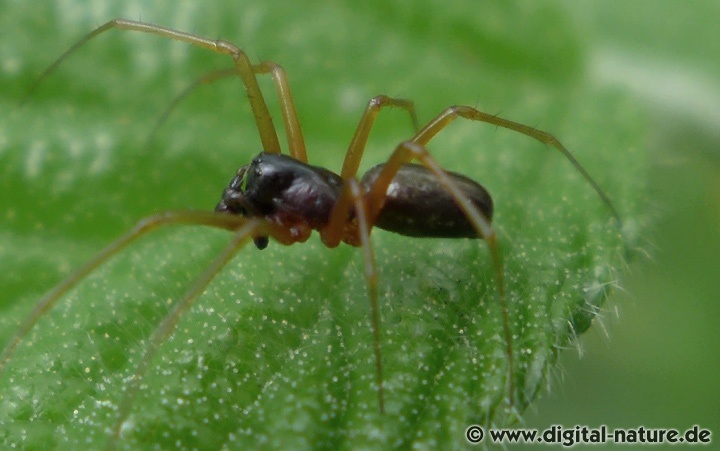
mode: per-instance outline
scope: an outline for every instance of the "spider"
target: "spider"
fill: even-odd
[[[384,412],[383,372],[376,266],[370,236],[373,227],[413,237],[462,238],[482,238],[487,244],[492,260],[501,313],[507,363],[508,404],[513,407],[515,392],[513,343],[505,292],[504,271],[496,233],[492,225],[493,201],[488,191],[480,184],[462,175],[444,170],[426,149],[427,144],[450,123],[459,117],[513,130],[557,149],[588,182],[619,224],[619,216],[609,198],[591,176],[559,141],[551,134],[465,106],[449,106],[423,127],[418,127],[414,104],[408,100],[379,95],[369,101],[347,151],[340,174],[309,164],[304,141],[285,72],[279,64],[268,61],[253,64],[241,49],[224,40],[214,40],[148,23],[116,18],[90,32],[53,62],[40,76],[30,92],[76,50],[98,35],[112,29],[149,33],[201,47],[230,56],[234,64],[233,72],[221,71],[206,76],[205,81],[230,74],[240,77],[245,87],[259,133],[263,150],[248,164],[240,167],[224,191],[214,211],[174,211],[157,214],[141,220],[128,232],[109,245],[44,296],[24,320],[0,356],[0,373],[4,370],[17,347],[41,317],[51,309],[65,294],[106,261],[141,237],[159,228],[171,225],[198,225],[227,230],[233,234],[231,241],[211,262],[161,322],[150,338],[120,405],[113,433],[116,440],[130,412],[142,378],[150,366],[160,346],[174,330],[179,320],[212,280],[243,246],[252,241],[259,250],[268,247],[269,238],[284,245],[305,242],[314,230],[328,248],[334,248],[342,242],[362,249],[372,330],[379,412]],[[416,130],[411,138],[397,145],[388,160],[359,177],[358,170],[371,129],[380,110],[389,107],[401,108],[410,116]],[[281,154],[280,143],[256,77],[269,73],[277,90],[290,156]]]

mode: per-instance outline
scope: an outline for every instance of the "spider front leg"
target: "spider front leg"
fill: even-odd
[[[234,67],[212,71],[196,79],[179,93],[173,99],[166,107],[162,113],[158,118],[146,141],[146,148],[150,143],[154,141],[155,136],[158,131],[165,123],[170,115],[185,98],[198,87],[205,84],[210,84],[218,80],[237,76],[237,71]]]
[[[114,448],[115,443],[119,440],[123,426],[131,412],[134,401],[142,381],[161,345],[174,331],[179,320],[205,290],[209,284],[240,249],[252,239],[259,235],[272,237],[281,244],[290,245],[296,241],[289,230],[275,223],[259,218],[250,219],[222,213],[214,213],[208,216],[221,220],[226,216],[242,222],[243,225],[234,229],[234,237],[221,253],[211,262],[165,317],[149,339],[144,352],[136,367],[132,377],[129,381],[119,406],[116,422],[112,430],[110,448]]]
[[[279,64],[268,61],[252,65],[253,71],[257,74],[270,74],[274,82],[281,110],[290,155],[300,161],[307,162],[307,154],[304,140],[285,71]],[[201,85],[210,84],[220,79],[238,76],[236,68],[226,68],[210,72],[195,80],[181,91],[168,105],[158,119],[148,139],[148,143],[152,141],[157,131],[166,121],[169,116],[183,99]]]
[[[280,103],[291,155],[302,162],[307,160],[305,146],[286,75],[281,66],[271,62],[262,62],[253,66],[244,51],[231,43],[223,40],[214,40],[156,25],[124,19],[115,19],[104,24],[86,35],[55,60],[35,81],[28,91],[23,101],[30,97],[41,82],[57,69],[59,65],[78,49],[97,36],[111,29],[128,30],[158,35],[170,39],[184,42],[230,56],[234,60],[235,72],[243,81],[260,136],[264,152],[280,154],[281,150],[276,131],[266,103],[257,81],[256,74],[271,74],[275,83]],[[217,71],[194,83],[190,88],[227,75],[226,71]]]
[[[249,241],[257,236],[270,236],[282,244],[290,245],[295,241],[289,231],[274,223],[261,219],[250,219],[240,216],[214,212],[194,211],[178,211],[158,214],[141,220],[132,230],[109,245],[87,263],[71,274],[40,300],[24,320],[0,356],[0,376],[18,347],[39,320],[55,306],[61,297],[81,282],[93,271],[134,242],[155,230],[169,225],[194,225],[225,229],[234,233],[233,239],[202,273],[162,321],[150,338],[144,353],[129,380],[119,407],[116,422],[113,428],[109,447],[114,448],[124,424],[130,413],[141,382],[160,346],[174,330],[179,320],[212,280],[235,254]]]
[[[134,242],[151,232],[163,227],[175,225],[188,225],[205,226],[239,232],[246,229],[249,236],[265,234],[265,229],[269,229],[269,235],[286,244],[292,243],[292,239],[278,227],[264,221],[252,220],[243,217],[213,212],[195,211],[176,211],[162,213],[148,217],[140,221],[128,232],[106,247],[89,261],[68,276],[41,299],[23,321],[0,356],[0,373],[1,375],[18,346],[41,318],[52,309],[61,298],[100,266]]]

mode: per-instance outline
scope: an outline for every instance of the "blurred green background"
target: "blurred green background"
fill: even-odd
[[[651,201],[656,223],[648,258],[633,264],[625,278],[625,289],[607,305],[604,320],[581,337],[582,359],[572,350],[562,356],[558,378],[564,380],[539,404],[535,415],[528,416],[528,424],[537,428],[559,423],[569,427],[575,424],[687,428],[698,424],[713,431],[714,444],[720,440],[720,384],[716,383],[720,370],[720,328],[717,323],[720,315],[720,29],[715,25],[720,18],[720,5],[716,2],[641,1],[635,2],[563,2],[592,48],[595,60],[591,67],[595,76],[629,93],[646,111],[651,123],[647,142],[653,164],[650,174]]]
[[[601,318],[579,341],[582,357],[573,345],[561,356],[561,365],[551,383],[551,391],[526,415],[527,427],[546,427],[553,424],[625,427],[639,426],[685,428],[696,424],[720,432],[720,387],[715,380],[720,371],[720,327],[720,291],[717,280],[720,275],[720,35],[720,5],[713,1],[556,1],[511,3],[513,8],[548,18],[561,44],[571,35],[576,42],[574,46],[550,48],[528,47],[522,36],[533,31],[519,29],[532,21],[515,22],[497,11],[508,11],[495,2],[458,2],[447,8],[440,2],[426,2],[436,15],[421,14],[414,3],[367,2],[343,20],[381,18],[385,7],[408,20],[399,25],[386,21],[387,33],[381,36],[340,34],[323,46],[350,53],[354,46],[377,45],[379,51],[393,55],[393,26],[425,27],[427,44],[434,51],[448,47],[462,54],[465,39],[487,39],[494,43],[498,54],[485,56],[508,71],[523,72],[525,65],[542,68],[547,76],[581,70],[600,87],[609,88],[644,112],[649,125],[644,139],[652,164],[648,173],[651,229],[644,232],[647,256],[632,262],[623,278],[624,291],[616,294],[601,314]],[[163,23],[163,8],[144,8],[139,5],[112,6],[105,2],[57,2],[27,7],[18,2],[0,1],[0,11],[5,31],[0,42],[0,65],[6,106],[17,100],[31,74],[66,47],[67,41],[116,14]],[[399,95],[414,91],[420,72],[439,83],[446,82],[455,99],[467,103],[490,99],[490,111],[512,108],[514,118],[518,118],[518,104],[528,107],[526,120],[532,125],[541,124],[548,99],[532,99],[533,85],[522,86],[493,100],[491,94],[470,92],[453,78],[452,71],[434,66],[432,51],[424,61],[404,62],[407,73],[378,85],[373,66],[358,69],[351,79],[370,91]],[[333,80],[333,59],[311,54],[298,56],[280,40],[253,44],[253,50],[264,57],[270,54],[281,63],[294,58],[303,69],[317,68],[318,83],[350,84],[348,79]],[[219,17],[210,11],[200,17],[175,17],[172,25],[194,31],[196,22],[241,24],[240,37],[262,9],[248,6],[242,19]],[[170,66],[174,60],[171,52],[164,61],[148,60],[146,56],[162,54],[168,47],[152,40],[148,52],[125,57],[139,67],[147,67],[146,79],[152,77],[157,66]],[[325,137],[328,143],[344,142],[348,130],[334,126],[358,115],[353,110],[328,119]],[[296,94],[300,114],[308,103],[331,112],[333,107],[320,88]],[[423,118],[447,104],[428,96],[416,100]],[[10,25],[18,18],[34,25],[32,34],[23,37]],[[546,53],[554,56],[567,54],[567,66],[544,67]],[[297,28],[323,26],[324,17],[303,17]],[[354,105],[367,99],[363,92],[347,90],[348,104]],[[72,68],[58,74],[55,83],[62,86],[72,75]],[[33,67],[22,67],[23,55],[37,52]],[[489,73],[486,89],[503,78],[501,73]],[[55,15],[43,37],[44,15]],[[282,29],[277,34],[291,41],[293,29]],[[136,219],[120,217],[118,231]],[[477,11],[477,17],[453,13],[465,10]],[[96,47],[126,45],[116,40]],[[123,78],[103,81],[123,85]],[[172,87],[182,86],[179,73]],[[63,39],[57,38],[57,26],[62,27]],[[186,52],[186,47],[176,46],[174,52]],[[110,214],[90,211],[87,216]],[[130,36],[133,43],[147,42]],[[239,89],[226,95],[238,97]],[[203,102],[202,96],[188,102]]]

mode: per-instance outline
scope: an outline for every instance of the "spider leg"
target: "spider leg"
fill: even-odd
[[[266,61],[252,66],[253,71],[257,74],[271,74],[275,85],[281,109],[290,155],[300,161],[307,162],[307,156],[304,139],[295,108],[293,99],[284,69],[279,65],[273,62]],[[195,80],[176,96],[163,112],[156,123],[148,139],[148,143],[152,141],[157,131],[166,121],[170,114],[184,98],[201,85],[212,83],[220,79],[238,76],[238,71],[234,68],[226,68],[210,72]]]
[[[355,246],[362,246],[364,262],[364,275],[367,287],[371,310],[371,320],[373,336],[373,343],[376,365],[376,379],[378,391],[379,411],[384,414],[383,368],[380,341],[380,316],[377,289],[377,275],[374,254],[370,237],[372,222],[368,216],[365,199],[357,179],[353,177],[345,181],[339,198],[333,209],[327,226],[320,231],[323,242],[330,248],[336,247],[342,239]],[[351,213],[354,214],[354,221],[348,224]]]
[[[275,86],[281,109],[290,155],[296,159],[303,162],[307,162],[307,155],[304,140],[286,74],[284,70],[279,64],[269,61],[265,61],[252,66],[256,73],[264,74],[268,73],[272,76]]]
[[[346,180],[354,177],[357,173],[369,135],[371,129],[380,110],[385,107],[398,107],[407,111],[410,116],[415,133],[419,130],[418,122],[413,102],[409,100],[393,98],[383,95],[379,95],[374,97],[369,101],[360,121],[347,151],[342,168],[341,177]]]
[[[34,92],[40,82],[56,70],[61,63],[78,49],[95,37],[111,29],[117,29],[141,32],[158,35],[170,39],[184,42],[230,56],[233,60],[237,73],[243,81],[255,119],[264,151],[270,153],[280,153],[280,147],[276,131],[266,103],[258,84],[255,67],[251,63],[245,52],[231,43],[223,40],[214,40],[156,25],[124,19],[114,19],[97,28],[86,35],[56,59],[38,78],[30,88],[21,103],[25,102]],[[289,120],[288,134],[293,133],[293,138],[289,141],[296,144],[302,140],[299,130],[292,100],[284,72],[280,66],[270,63],[262,63],[256,66],[260,73],[271,72],[276,82],[277,89],[281,96],[281,102],[284,119]],[[298,150],[297,154],[303,154],[302,150]]]
[[[150,133],[146,142],[146,146],[150,144],[153,140],[158,131],[178,105],[183,100],[193,91],[201,85],[213,83],[213,82],[223,78],[227,78],[237,76],[237,70],[234,68],[227,68],[225,69],[221,69],[210,72],[195,80],[179,93],[167,106],[163,112],[158,118]]]
[[[161,227],[172,225],[199,225],[225,229],[232,231],[237,230],[249,223],[248,219],[237,216],[212,212],[196,211],[177,211],[175,212],[166,212],[148,217],[140,221],[128,232],[106,247],[93,258],[71,274],[57,285],[38,302],[22,323],[0,356],[0,375],[4,370],[6,365],[23,339],[31,330],[40,318],[53,308],[59,299],[92,272],[136,240]]]
[[[529,126],[488,114],[468,106],[451,106],[443,111],[416,134],[411,141],[424,146],[438,133],[457,117],[461,117],[471,120],[483,122],[519,132],[542,143],[553,147],[562,153],[591,186],[607,207],[619,225],[622,224],[619,214],[611,201],[596,181],[564,146],[556,137],[549,133],[533,128]]]
[[[283,244],[292,244],[294,240],[289,231],[274,223],[261,219],[254,219],[244,220],[242,225],[233,229],[235,234],[232,240],[223,250],[207,267],[165,317],[149,339],[143,355],[139,361],[132,376],[129,380],[118,409],[118,415],[112,431],[112,436],[110,445],[111,449],[119,439],[122,428],[130,413],[141,382],[163,342],[173,333],[178,322],[184,313],[191,307],[193,303],[205,290],[207,286],[241,248],[256,235],[260,233],[271,236]],[[219,216],[231,216],[223,214],[215,214]]]
[[[400,144],[395,150],[366,194],[367,212],[367,219],[370,224],[374,224],[385,201],[389,186],[401,166],[416,159],[433,173],[443,188],[449,193],[475,229],[479,236],[485,240],[488,246],[493,263],[495,279],[499,295],[503,329],[508,363],[509,404],[514,407],[515,386],[514,375],[514,353],[512,344],[513,340],[506,298],[503,263],[495,231],[490,222],[467,197],[430,154],[424,146],[414,141],[407,141]]]

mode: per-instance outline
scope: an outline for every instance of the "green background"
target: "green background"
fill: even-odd
[[[62,2],[24,7],[20,2],[3,2],[0,44],[4,130],[0,130],[0,155],[4,160],[5,216],[10,227],[1,244],[4,293],[32,302],[53,283],[142,216],[159,208],[206,207],[238,164],[236,148],[258,148],[239,83],[226,81],[189,98],[146,148],[142,148],[155,119],[171,97],[200,72],[187,69],[217,67],[217,57],[142,35],[102,36],[50,78],[23,110],[15,106],[32,78],[81,34],[114,16],[137,18],[240,43],[253,58],[278,60],[288,70],[312,161],[336,168],[365,101],[378,92],[415,99],[422,121],[451,103],[469,104],[556,133],[597,174],[603,159],[593,161],[593,150],[624,152],[630,146],[648,149],[649,163],[637,171],[631,163],[618,177],[635,177],[619,186],[650,190],[632,193],[613,187],[620,209],[634,220],[653,223],[637,240],[646,256],[633,261],[622,278],[624,290],[603,307],[603,320],[562,354],[561,366],[552,370],[551,394],[532,407],[525,420],[530,427],[577,424],[684,428],[696,424],[718,431],[720,390],[714,380],[718,368],[717,287],[720,210],[719,148],[720,62],[715,21],[720,12],[712,2],[593,2],[439,2],[405,3],[365,2],[362,7],[315,1],[293,12],[284,4],[203,7],[159,2],[151,8],[111,6],[102,2]],[[161,266],[153,290],[160,301],[177,296],[219,241],[207,238],[194,243],[189,266],[168,264],[161,256],[174,250],[152,241],[138,257],[129,256],[106,277],[146,281],[147,273],[131,273],[138,263]],[[363,290],[356,261],[351,282],[338,285],[345,275],[332,269],[359,257],[350,250],[339,250],[340,259],[323,266],[324,256],[314,244],[282,255],[292,277],[302,277],[304,266],[321,267],[328,286],[346,291]],[[464,171],[462,146],[469,138],[502,146],[525,142],[486,130],[477,133],[466,127],[453,132],[439,145],[451,168]],[[394,142],[404,137],[405,118],[391,112],[382,116],[365,167],[382,160]],[[418,276],[436,282],[450,293],[463,291],[447,281],[465,276],[433,273],[429,262],[424,273],[396,282],[410,293],[405,301],[412,307]],[[546,179],[564,164],[529,145],[519,153],[540,153]],[[137,308],[142,330],[150,330],[161,314],[151,305]],[[522,184],[495,186],[490,173],[488,183],[502,200],[525,193]],[[318,312],[286,313],[280,305],[278,322],[302,325]],[[43,164],[56,172],[42,181],[25,180],[35,191],[7,173],[43,174]],[[279,284],[267,298],[303,296],[281,284],[270,268],[270,280]],[[269,352],[284,352],[297,338],[292,333],[272,344]],[[124,158],[103,159],[98,149],[129,148]],[[131,326],[98,324],[94,330],[113,336]],[[15,242],[14,230],[35,230],[39,237]],[[491,158],[497,173],[514,165],[500,155]],[[137,293],[128,287],[117,297],[131,299],[149,289],[138,283]],[[360,319],[368,313],[362,300],[347,308]],[[399,246],[381,235],[379,248],[393,254]],[[401,250],[423,254],[425,248],[402,241]],[[92,355],[93,340],[70,355]],[[70,189],[80,172],[88,191]],[[238,334],[251,341],[255,331],[250,324]],[[389,310],[384,328],[402,319]],[[18,158],[7,151],[20,145],[28,150]],[[108,167],[121,176],[109,181],[102,176]],[[386,360],[403,353],[387,345]],[[249,291],[267,284],[246,279]],[[59,143],[67,151],[61,154],[46,151]],[[359,372],[372,380],[372,364]],[[571,178],[558,192],[581,183]],[[60,202],[43,202],[44,190]],[[13,194],[17,189],[29,189],[31,196]],[[92,325],[97,312],[92,312],[83,321]],[[53,387],[51,377],[36,383]],[[452,253],[443,262],[452,266]],[[518,246],[524,237],[512,236]],[[302,417],[292,426],[302,428]]]
[[[628,92],[645,110],[652,122],[647,138],[652,162],[650,176],[651,205],[657,220],[648,260],[630,269],[624,292],[615,297],[608,307],[602,327],[595,327],[582,338],[582,358],[575,352],[564,353],[558,377],[566,382],[538,404],[537,413],[527,421],[530,426],[543,428],[557,423],[565,426],[606,424],[613,427],[670,427],[682,430],[696,424],[712,430],[715,444],[720,426],[720,389],[715,381],[720,371],[720,330],[716,322],[720,315],[720,173],[720,42],[714,22],[720,15],[720,6],[715,2],[642,1],[638,2],[580,2],[565,2],[594,50],[606,59],[595,67],[596,75]]]

